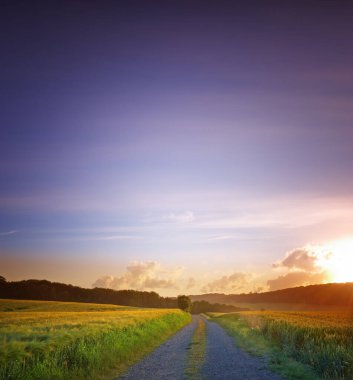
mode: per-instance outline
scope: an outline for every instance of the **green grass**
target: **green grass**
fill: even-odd
[[[14,300],[10,299],[0,299],[0,312],[14,312],[18,311],[23,312],[36,312],[40,311],[45,312],[53,312],[66,311],[70,312],[97,311],[111,311],[135,309],[134,307],[114,305],[107,304],[85,303],[67,302],[45,301]]]
[[[238,345],[253,354],[267,356],[272,367],[283,374],[289,379],[323,379],[340,380],[353,378],[353,320],[351,314],[334,312],[257,312],[253,311],[214,316],[214,320],[219,323],[234,336]]]
[[[43,380],[78,379],[100,379],[111,378],[119,374],[190,321],[191,316],[177,309],[146,309],[128,308],[110,305],[37,301],[18,301],[0,300],[0,369],[0,379],[16,380],[39,379]]]
[[[185,371],[186,378],[189,380],[195,380],[200,379],[200,371],[205,359],[206,347],[206,325],[204,320],[200,319],[199,321],[191,342],[188,348],[188,353]]]

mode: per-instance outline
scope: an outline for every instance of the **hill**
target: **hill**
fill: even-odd
[[[178,308],[177,299],[170,297],[162,297],[155,292],[151,292],[131,290],[116,290],[101,288],[88,289],[61,283],[52,282],[45,280],[28,280],[9,282],[0,276],[0,298],[23,300],[32,300],[53,301],[91,303],[121,305],[138,307],[167,308]],[[192,313],[197,314],[205,312],[232,312],[244,310],[244,308],[240,308],[233,305],[213,304],[203,301],[192,303]],[[48,307],[48,302],[45,307]]]
[[[194,314],[199,314],[209,312],[213,312],[228,313],[244,311],[250,310],[248,308],[238,307],[234,305],[230,305],[217,303],[210,303],[206,301],[202,300],[200,301],[196,301],[192,302],[191,313]]]
[[[62,301],[69,302],[80,302],[121,305],[140,307],[169,308],[177,308],[177,302],[175,298],[159,296],[156,292],[152,292],[131,290],[116,290],[101,288],[89,289],[71,285],[43,280],[28,280],[9,282],[4,279],[0,280],[0,298],[30,300]]]
[[[246,304],[243,306],[250,304],[287,304],[291,305],[298,304],[318,307],[322,306],[339,307],[353,307],[353,283],[331,283],[329,284],[324,284],[304,286],[273,291],[261,293],[237,294],[229,294],[229,295],[217,293],[197,295],[191,295],[189,296],[193,302],[198,301],[206,301],[212,303],[223,303],[233,305]]]

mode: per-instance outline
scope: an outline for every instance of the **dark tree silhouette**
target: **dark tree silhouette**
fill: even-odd
[[[12,282],[0,281],[0,298],[40,300],[66,301],[124,305],[128,306],[145,307],[170,308],[177,308],[177,303],[176,298],[164,297],[159,296],[156,292],[152,292],[131,290],[120,290],[118,291],[110,289],[102,288],[87,289],[75,286],[43,280],[26,280],[24,281]]]
[[[191,299],[188,297],[184,295],[179,295],[177,298],[177,302],[178,308],[182,310],[187,312],[191,312]]]

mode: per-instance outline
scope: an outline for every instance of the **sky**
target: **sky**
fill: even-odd
[[[308,1],[304,2],[262,1],[237,2],[225,1],[41,1],[7,0],[0,4],[0,274],[11,280],[39,278],[87,287],[98,286],[156,291],[163,295],[194,294],[205,292],[233,293],[268,290],[331,281],[353,281],[342,269],[353,263],[353,26],[353,6],[348,2]]]

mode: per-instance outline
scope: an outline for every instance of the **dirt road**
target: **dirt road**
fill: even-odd
[[[160,346],[142,360],[134,365],[123,375],[116,380],[124,380],[204,380],[226,380],[230,379],[249,380],[281,380],[280,376],[268,370],[264,359],[253,357],[236,347],[233,340],[222,327],[199,316],[194,316],[192,323],[186,326],[165,343]]]

